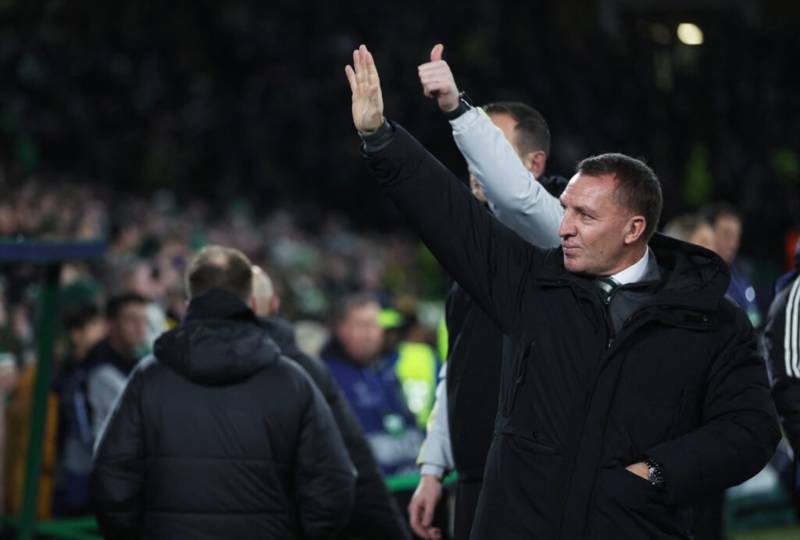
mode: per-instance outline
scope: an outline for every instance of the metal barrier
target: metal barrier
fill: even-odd
[[[44,522],[37,527],[35,514],[39,479],[42,465],[44,431],[47,413],[47,401],[52,363],[53,348],[57,319],[59,281],[61,266],[64,262],[102,257],[106,250],[106,242],[0,241],[0,262],[33,264],[43,266],[45,273],[44,285],[39,301],[38,318],[35,331],[37,338],[37,364],[26,467],[22,510],[19,519],[2,518],[4,522],[18,529],[18,539],[23,540],[32,540],[35,532],[45,533],[52,523]]]

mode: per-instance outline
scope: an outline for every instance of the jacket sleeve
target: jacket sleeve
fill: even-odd
[[[333,538],[346,525],[353,507],[356,475],[338,429],[334,429],[334,417],[320,392],[304,372],[307,381],[308,395],[299,437],[295,473],[295,493],[300,525],[306,538],[313,539]]]
[[[737,308],[729,339],[710,366],[702,411],[702,426],[678,438],[661,444],[644,453],[662,465],[669,503],[684,503],[738,484],[757,474],[772,457],[780,437],[773,403],[770,395],[763,361],[758,351],[753,329],[743,312]]]
[[[766,361],[770,376],[771,391],[785,434],[796,454],[800,454],[800,277],[798,277],[776,297],[770,310],[763,340]]]
[[[421,474],[428,474],[441,478],[448,471],[454,469],[449,429],[446,383],[447,371],[447,364],[443,364],[439,374],[440,380],[437,386],[434,406],[428,422],[426,438],[423,442],[418,459]]]
[[[354,506],[344,533],[346,537],[350,536],[391,540],[409,540],[411,535],[394,498],[389,491],[358,419],[351,409],[327,367],[317,359],[303,354],[298,350],[295,357],[307,371],[322,393],[332,413],[350,458],[357,471]]]
[[[546,190],[525,167],[511,144],[481,108],[474,108],[451,121],[454,139],[470,170],[482,187],[492,210],[498,219],[530,243],[543,247],[557,247],[560,242],[558,231],[563,213],[560,201]]]
[[[90,483],[91,494],[98,523],[104,536],[111,540],[140,538],[144,501],[144,440],[141,410],[143,369],[149,362],[145,359],[134,371],[103,428],[96,443]]]
[[[505,335],[517,335],[525,288],[533,272],[539,269],[546,253],[542,250],[530,245],[498,221],[477,201],[460,181],[401,127],[390,124],[394,132],[390,140],[373,151],[367,146],[364,151],[371,173],[382,185],[384,190],[445,269],[472,297],[497,324]]]

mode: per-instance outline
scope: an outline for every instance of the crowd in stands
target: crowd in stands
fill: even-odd
[[[3,183],[4,199],[0,204],[0,236],[6,242],[107,240],[107,252],[100,260],[62,264],[58,305],[58,336],[47,437],[51,457],[46,459],[42,493],[53,502],[40,507],[41,515],[73,515],[87,512],[86,478],[91,466],[91,446],[135,362],[150,352],[157,336],[183,319],[186,309],[184,273],[192,254],[207,243],[236,246],[269,271],[282,314],[294,321],[306,321],[298,326],[300,345],[317,355],[329,337],[329,314],[340,299],[357,292],[383,309],[372,322],[380,324],[376,354],[388,360],[388,370],[401,372],[414,342],[428,351],[428,362],[439,362],[428,343],[434,344],[445,281],[433,260],[419,243],[402,234],[367,234],[357,231],[334,212],[308,217],[301,212],[281,211],[260,215],[244,200],[219,208],[199,199],[179,203],[169,192],[157,192],[152,198],[120,197],[94,186],[52,183],[34,179],[18,187]],[[2,433],[6,444],[4,486],[6,513],[15,514],[20,510],[36,361],[36,320],[42,273],[32,265],[6,263],[0,269],[2,296],[0,303],[0,402],[9,420]],[[405,386],[418,418],[406,412],[405,397],[397,395],[402,413],[396,419],[410,418],[409,429],[418,434],[432,402],[432,388],[420,391],[412,369]],[[421,436],[417,436],[401,466],[387,467],[386,472],[410,472]],[[428,387],[435,381],[436,365],[431,366]]]

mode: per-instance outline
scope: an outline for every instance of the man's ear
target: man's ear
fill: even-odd
[[[536,150],[527,153],[522,160],[526,169],[532,173],[535,178],[538,178],[544,173],[547,156],[542,150]]]
[[[277,293],[274,293],[271,299],[269,307],[269,313],[273,316],[279,314],[281,304],[281,300]]]
[[[646,227],[646,220],[644,216],[639,215],[635,215],[630,218],[626,227],[624,241],[627,246],[634,243],[643,237]]]

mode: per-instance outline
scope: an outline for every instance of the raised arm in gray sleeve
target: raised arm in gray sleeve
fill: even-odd
[[[549,193],[524,166],[511,144],[481,108],[473,108],[451,121],[455,142],[466,160],[471,171],[481,185],[492,210],[497,218],[521,237],[532,244],[545,248],[559,246],[558,230],[563,213],[560,201]]]
[[[417,462],[420,467],[420,473],[439,477],[443,477],[446,472],[454,469],[454,467],[450,437],[446,386],[447,364],[443,364],[439,374],[439,382],[437,386],[434,406],[427,425],[427,434],[422,446]]]

